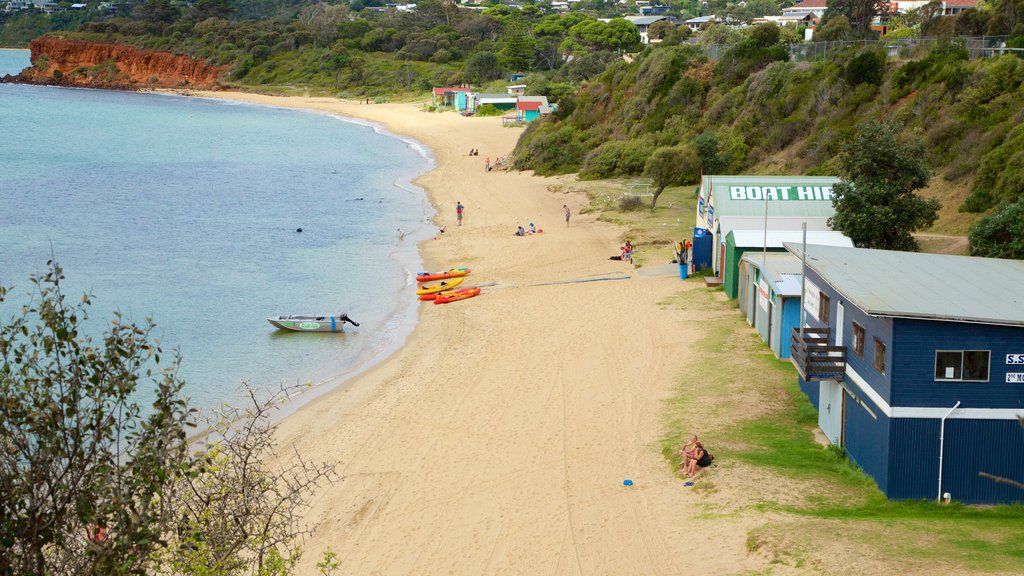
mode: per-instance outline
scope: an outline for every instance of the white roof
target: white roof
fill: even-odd
[[[810,217],[806,216],[776,216],[768,218],[768,230],[801,230],[802,224],[806,222],[808,231],[830,231],[831,229],[828,224],[829,217],[825,216]],[[764,216],[724,216],[718,219],[718,225],[723,236],[734,230],[755,230],[763,233],[765,221]]]
[[[768,248],[782,248],[784,242],[791,242],[798,243],[802,242],[802,230],[768,230],[767,234],[762,230],[731,230],[736,246],[744,248],[755,247],[764,247],[766,239]],[[807,243],[816,245],[853,247],[852,240],[840,232],[834,231],[807,231]]]

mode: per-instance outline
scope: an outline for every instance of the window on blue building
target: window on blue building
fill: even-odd
[[[852,330],[852,347],[853,351],[859,358],[864,359],[864,346],[865,332],[863,327],[855,322],[851,322]]]
[[[968,381],[987,382],[989,379],[990,351],[971,350],[963,351],[940,351],[936,351],[935,376],[935,381]]]
[[[829,324],[829,314],[830,298],[823,292],[819,292],[819,300],[818,317],[821,322],[825,324]],[[839,327],[840,330],[843,327]]]
[[[885,374],[886,368],[886,347],[884,343],[877,338],[874,338],[874,346],[873,367],[881,374]]]

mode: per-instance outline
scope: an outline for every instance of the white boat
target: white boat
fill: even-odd
[[[346,322],[359,327],[357,322],[349,318],[345,312],[340,314],[302,315],[294,315],[270,317],[268,321],[279,329],[303,332],[340,332]]]

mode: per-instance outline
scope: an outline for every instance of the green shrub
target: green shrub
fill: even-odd
[[[633,211],[645,208],[642,198],[638,195],[632,194],[625,194],[620,197],[618,204],[621,211]]]
[[[586,155],[580,175],[581,179],[597,179],[640,174],[643,170],[644,166],[652,151],[652,147],[638,140],[619,141],[614,140],[605,143],[596,148]]]
[[[971,256],[997,257],[1001,258],[1024,259],[1024,201],[1018,202],[1004,205],[994,213],[984,217],[976,222],[972,227],[969,234]]]
[[[504,112],[504,111],[491,104],[485,104],[476,108],[474,115],[479,116],[501,116]]]
[[[844,69],[844,79],[852,86],[857,86],[862,83],[866,83],[874,85],[880,85],[884,78],[886,62],[886,57],[884,51],[878,48],[870,48],[856,55],[848,61]]]

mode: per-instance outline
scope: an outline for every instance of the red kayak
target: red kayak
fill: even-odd
[[[432,273],[424,272],[417,274],[416,279],[420,283],[466,276],[472,271],[468,268],[456,268],[444,272]]]
[[[450,293],[438,295],[434,300],[434,304],[442,304],[467,299],[476,296],[481,292],[480,288],[469,288]]]

